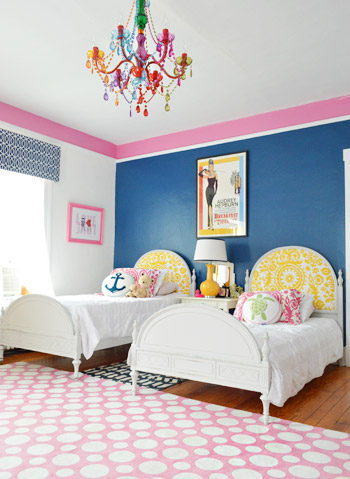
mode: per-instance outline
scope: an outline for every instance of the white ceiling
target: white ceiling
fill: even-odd
[[[85,66],[87,50],[96,44],[105,51],[109,51],[110,33],[119,23],[121,13],[127,18],[133,0],[4,0],[0,0],[0,35],[1,55],[0,100],[33,113],[117,144],[121,144],[174,132],[349,94],[350,90],[350,0],[151,0],[151,9],[156,29],[160,32],[166,17],[170,31],[175,33],[174,51],[181,53],[186,46],[193,59],[193,78],[188,78],[175,92],[170,102],[170,113],[164,111],[165,100],[158,96],[149,104],[149,118],[135,114],[129,119],[129,107],[124,101],[116,108],[113,101],[103,102],[104,89],[98,77],[89,73]]]

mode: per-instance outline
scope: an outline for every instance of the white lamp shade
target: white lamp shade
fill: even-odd
[[[199,262],[207,263],[220,262],[226,262],[227,260],[226,245],[224,240],[212,239],[201,239],[197,241],[194,257],[194,261]]]

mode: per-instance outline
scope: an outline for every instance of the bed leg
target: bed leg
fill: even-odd
[[[73,367],[74,365],[74,370],[73,379],[78,379],[79,377],[79,367],[81,363],[81,360],[79,359],[75,359],[72,361]]]
[[[137,370],[133,369],[131,369],[131,371],[130,375],[132,379],[132,395],[136,396],[137,394],[137,381],[139,373]]]
[[[270,400],[269,402],[268,397],[266,394],[262,394],[260,397],[261,400],[263,404],[263,421],[265,425],[268,425],[269,423],[269,412]]]
[[[2,345],[0,345],[0,362],[3,362],[4,358],[4,351],[5,347]]]

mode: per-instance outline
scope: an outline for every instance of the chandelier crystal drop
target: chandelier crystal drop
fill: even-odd
[[[176,56],[173,49],[173,43],[175,36],[166,28],[157,34],[154,27],[150,9],[150,0],[134,0],[126,25],[118,25],[117,29],[111,32],[110,54],[106,54],[96,46],[87,52],[87,58],[86,66],[93,74],[94,70],[103,82],[104,90],[103,99],[107,101],[115,97],[115,105],[118,106],[120,97],[123,97],[130,106],[130,117],[134,108],[137,113],[143,112],[144,117],[148,116],[148,104],[158,93],[165,98],[165,111],[170,111],[169,102],[172,94],[177,86],[181,86],[181,82],[186,79],[186,70],[190,65],[190,76],[192,76],[192,60],[186,53]],[[130,21],[135,10],[133,23]],[[118,62],[116,66],[110,66],[116,63],[116,58]],[[146,35],[146,26],[149,28]]]

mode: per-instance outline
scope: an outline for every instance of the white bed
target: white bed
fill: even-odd
[[[257,261],[251,273],[246,275],[246,291],[265,291],[292,288],[313,294],[315,310],[312,317],[301,325],[291,325],[280,323],[269,325],[248,327],[229,314],[206,305],[174,305],[154,314],[138,329],[136,324],[128,360],[133,381],[133,390],[136,395],[138,371],[153,372],[261,392],[265,423],[269,422],[269,404],[283,405],[287,398],[294,395],[310,380],[321,375],[326,365],[343,357],[343,283],[341,270],[337,278],[329,262],[320,254],[307,248],[292,246],[272,250]]]
[[[133,323],[141,325],[151,314],[165,307],[179,302],[176,294],[141,299],[133,298],[108,298],[98,294],[70,296],[63,296],[54,298],[42,295],[30,294],[22,297],[12,302],[1,316],[0,327],[0,360],[3,361],[3,352],[5,347],[18,347],[72,358],[74,367],[74,377],[78,377],[79,371],[80,359],[82,352],[88,359],[97,350],[130,343]],[[183,258],[174,252],[166,250],[153,250],[142,256],[135,264],[135,268],[168,270],[166,280],[178,283],[180,295],[189,294],[192,283],[195,279],[195,272],[191,278],[189,269]]]
[[[164,296],[157,296],[150,298],[138,298],[120,297],[116,298],[99,295],[87,295],[61,296],[56,298],[58,302],[64,306],[69,313],[74,324],[80,331],[82,347],[82,352],[88,360],[96,349],[104,349],[105,344],[116,338],[122,338],[126,343],[130,344],[134,320],[139,327],[146,319],[154,313],[166,307],[180,302],[178,292]]]
[[[268,333],[269,338],[271,373],[271,384],[267,399],[276,406],[282,407],[287,399],[295,395],[311,380],[322,375],[326,366],[342,357],[343,353],[343,339],[341,329],[334,324],[334,320],[326,317],[315,316],[298,326],[282,323],[262,327],[257,325],[246,325],[254,337],[260,349],[262,348],[264,330]]]

